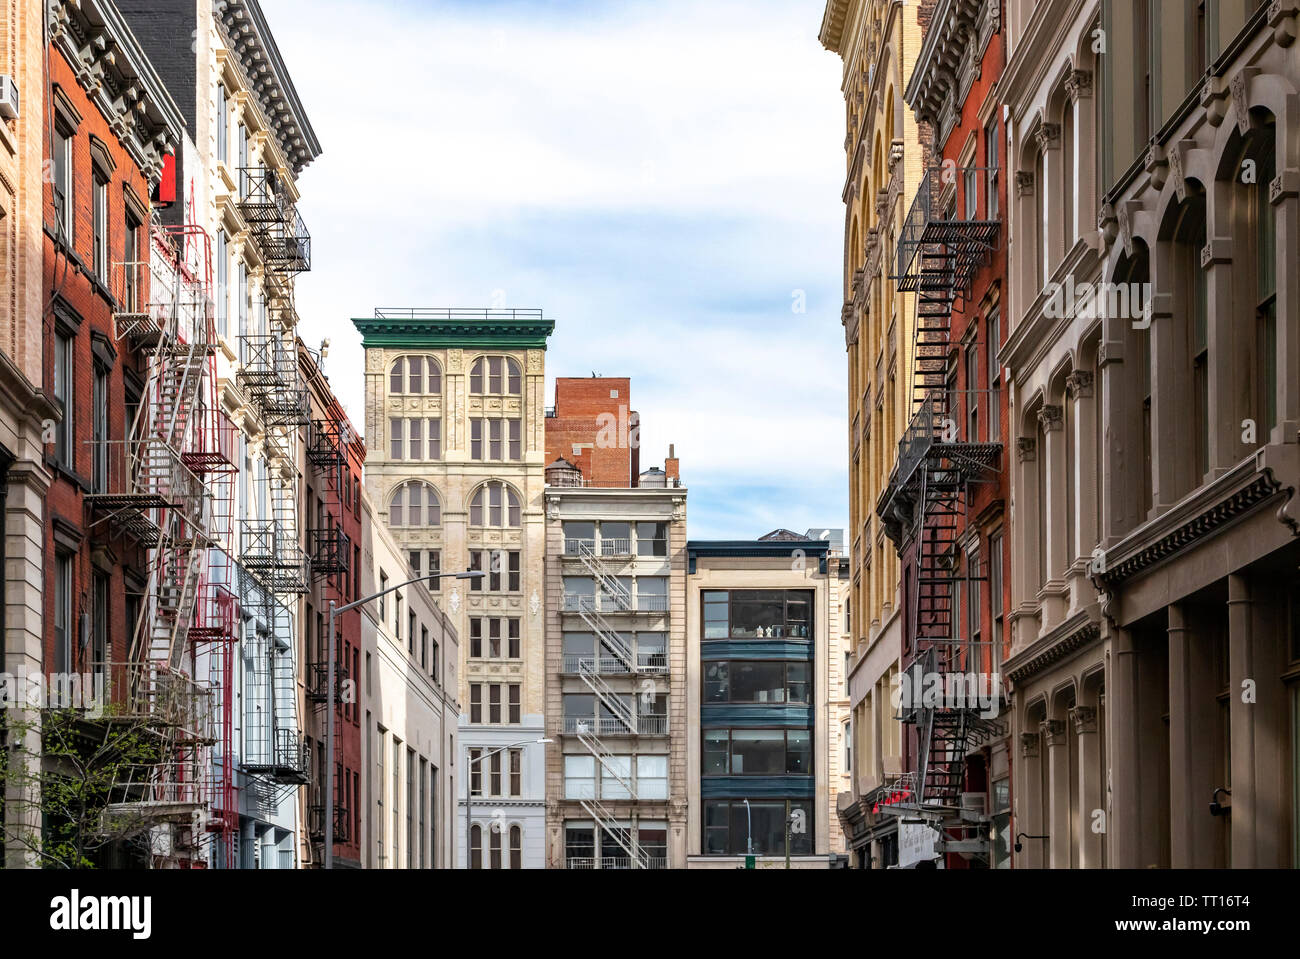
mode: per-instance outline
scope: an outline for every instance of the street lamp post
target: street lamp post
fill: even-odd
[[[327,659],[327,703],[326,726],[325,832],[324,869],[333,869],[334,761],[334,722],[336,673],[335,668],[336,645],[335,634],[336,616],[408,585],[423,582],[431,582],[447,576],[459,579],[481,578],[486,574],[482,571],[466,571],[453,573],[440,573],[417,577],[390,587],[342,606],[337,606],[332,599],[329,605]]]
[[[548,738],[540,738],[535,740],[527,740],[508,744],[483,755],[474,760],[469,759],[469,746],[465,745],[465,768],[464,777],[466,792],[466,823],[465,844],[466,854],[465,869],[470,869],[471,857],[472,801],[473,797],[472,786],[472,767],[492,756],[507,750],[532,744],[546,744],[554,741]]]

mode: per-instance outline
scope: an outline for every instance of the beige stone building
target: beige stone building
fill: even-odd
[[[691,728],[686,719],[687,688],[685,583],[686,495],[672,460],[669,470],[650,469],[616,487],[589,487],[577,468],[561,459],[547,469],[546,507],[547,549],[546,653],[548,736],[561,745],[547,752],[547,867],[584,869],[683,868],[686,862],[687,743]]]
[[[828,693],[842,677],[835,637],[839,635],[839,570],[830,566],[830,543],[777,531],[757,541],[688,541],[686,592],[687,728],[686,773],[688,778],[687,861],[688,868],[738,868],[752,852],[758,868],[783,868],[788,843],[791,868],[826,868],[834,862],[831,821],[835,807],[832,754],[840,729],[833,728]]]
[[[477,569],[487,574],[479,580],[444,579],[435,594],[460,638],[461,761],[469,761],[482,775],[460,776],[476,790],[468,850],[472,868],[541,867],[544,861],[544,748],[544,648],[544,355],[553,324],[536,310],[416,310],[378,311],[374,318],[354,319],[366,352],[366,487],[374,503],[376,521],[388,528],[414,571]]]
[[[1019,752],[1013,761],[1013,828],[1029,835],[1014,858],[1017,867],[1290,866],[1300,864],[1300,616],[1295,492],[1300,483],[1300,302],[1294,265],[1300,213],[1295,105],[1297,3],[1205,3],[1200,22],[1170,4],[1027,2],[1007,3],[1009,57],[1004,79],[1016,192],[1011,219],[1011,331],[1001,358],[1011,374],[1011,426],[1019,452],[1013,468],[1012,652],[1002,671],[1010,682]]]
[[[362,769],[361,865],[365,868],[455,868],[463,822],[457,817],[456,778],[460,708],[457,695],[460,662],[458,637],[450,617],[438,607],[436,584],[415,584],[362,606],[361,636],[362,663],[356,686],[363,714]],[[409,552],[399,546],[388,527],[376,521],[373,502],[362,493],[361,573],[358,578],[363,596],[375,594],[385,578],[395,585],[416,575],[409,567]],[[400,596],[404,618],[399,636],[395,613]]]
[[[916,316],[915,294],[900,292],[893,278],[898,236],[928,159],[915,119],[902,100],[922,42],[922,17],[930,5],[890,0],[827,0],[819,36],[823,46],[841,57],[846,128],[844,287],[843,319],[849,380],[850,522],[847,538],[852,570],[845,615],[853,645],[849,678],[855,770],[841,808],[855,848],[892,841],[897,824],[890,818],[876,830],[865,821],[873,797],[897,778],[901,770],[901,732],[889,699],[898,671],[902,645],[900,561],[875,514],[894,465],[898,443],[912,414],[912,355]]]

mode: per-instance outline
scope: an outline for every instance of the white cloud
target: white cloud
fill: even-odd
[[[313,235],[313,271],[298,284],[304,340],[331,337],[330,381],[357,421],[362,407],[361,358],[349,320],[382,305],[485,306],[493,290],[505,289],[509,306],[541,306],[558,321],[547,358],[550,375],[632,375],[634,405],[643,413],[643,464],[655,463],[675,441],[685,472],[750,484],[764,476],[772,488],[831,490],[813,522],[844,526],[846,507],[843,342],[839,320],[843,161],[839,61],[816,43],[824,0],[662,0],[601,4],[361,2],[357,0],[262,0],[269,21],[325,152],[301,177],[302,208]],[[759,527],[795,504],[769,501],[749,514]],[[711,494],[692,498],[692,516],[726,512]],[[791,291],[807,290],[808,313],[791,314]],[[742,517],[729,536],[764,533]]]

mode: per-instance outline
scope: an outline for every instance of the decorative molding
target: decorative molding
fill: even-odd
[[[1090,398],[1093,394],[1093,372],[1084,370],[1074,370],[1066,378],[1066,390],[1072,398]]]
[[[1033,171],[1016,171],[1015,176],[1016,193],[1020,197],[1032,196],[1034,191],[1035,179]]]
[[[1036,441],[1034,437],[1021,437],[1017,439],[1017,460],[1022,463],[1034,461],[1036,450]]]
[[[1025,732],[1020,734],[1020,754],[1023,759],[1038,758],[1040,754],[1041,737],[1039,733],[1033,733]]]
[[[1034,139],[1041,151],[1055,149],[1060,146],[1061,134],[1061,127],[1059,123],[1041,123],[1034,135]]]
[[[1082,99],[1089,99],[1092,95],[1092,71],[1074,69],[1070,72],[1065,81],[1065,87],[1067,94],[1071,100],[1076,102]]]
[[[1010,682],[1017,685],[1042,672],[1053,664],[1064,659],[1079,649],[1100,638],[1100,624],[1088,618],[1086,614],[1081,614],[1062,628],[1031,644],[1021,653],[1011,658],[1004,667],[1005,674]]]
[[[1252,126],[1248,96],[1250,82],[1261,70],[1256,67],[1244,67],[1231,77],[1229,83],[1229,91],[1239,133],[1244,136],[1249,132]]]
[[[1038,421],[1045,434],[1063,429],[1063,407],[1058,405],[1046,404],[1038,410]]]
[[[1076,735],[1097,732],[1097,711],[1095,707],[1077,705],[1068,712]]]
[[[1060,746],[1066,744],[1066,723],[1062,720],[1045,720],[1039,725],[1049,747]]]

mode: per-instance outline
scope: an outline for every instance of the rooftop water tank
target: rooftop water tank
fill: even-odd
[[[544,477],[547,485],[559,487],[581,487],[583,483],[583,477],[580,469],[561,457],[545,468]]]

